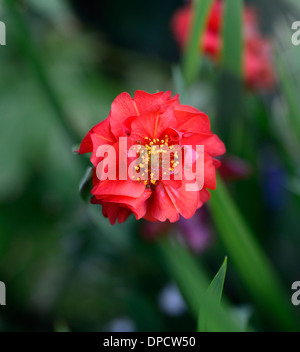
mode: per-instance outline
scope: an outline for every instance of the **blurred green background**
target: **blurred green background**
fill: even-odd
[[[167,269],[155,241],[149,240],[153,234],[164,230],[131,218],[127,223],[111,227],[97,206],[88,205],[81,200],[78,189],[89,160],[72,153],[91,127],[108,116],[111,102],[120,92],[127,91],[132,95],[137,88],[151,93],[170,89],[176,94],[172,76],[179,62],[180,54],[170,29],[170,18],[183,1],[101,1],[25,0],[8,2],[17,6],[1,6],[0,18],[7,27],[7,45],[0,47],[1,66],[0,78],[0,278],[7,286],[7,306],[0,306],[0,331],[194,331],[196,325]],[[214,129],[227,143],[228,155],[238,159],[237,166],[246,165],[251,170],[246,178],[228,182],[228,187],[240,210],[251,227],[289,293],[292,282],[300,280],[300,180],[299,135],[294,124],[300,121],[298,101],[300,79],[299,70],[300,47],[294,47],[291,42],[291,23],[300,18],[300,4],[296,1],[260,0],[252,2],[259,11],[262,30],[273,40],[278,73],[279,84],[274,92],[267,94],[244,93],[240,119],[235,125],[234,135],[229,136],[225,124],[217,120],[222,114],[230,116],[233,104],[226,104],[214,66],[205,60],[202,76],[188,91],[188,103],[207,113],[211,117]],[[206,214],[207,229],[200,231],[203,222],[177,225],[166,228],[174,235],[197,230],[210,238],[208,243],[196,251],[196,260],[204,264],[212,278],[227,253],[219,239],[210,216]],[[229,263],[225,286],[226,294],[240,314],[261,330],[272,330],[273,324],[252,303],[228,257]],[[72,141],[61,123],[61,115],[76,139]],[[299,314],[299,307],[294,307],[295,314]]]

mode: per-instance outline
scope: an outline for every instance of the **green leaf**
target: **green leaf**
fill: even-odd
[[[198,264],[190,253],[189,253],[180,245],[176,241],[171,242],[164,240],[159,243],[159,247],[172,277],[177,283],[187,303],[187,304],[195,318],[198,319],[200,308],[204,317],[209,317],[209,330],[212,332],[219,332],[242,331],[236,323],[233,318],[228,309],[216,303],[215,297],[207,294],[207,288],[209,285],[209,281],[205,273]],[[215,286],[216,282],[212,285]]]
[[[221,267],[208,288],[207,293],[208,296],[213,300],[214,300],[216,305],[220,305],[223,291],[224,284],[227,268],[227,257],[226,257]],[[203,312],[202,308],[200,304],[200,309],[198,321],[198,332],[202,332],[209,331],[210,321],[210,316],[208,316],[204,315],[204,310]]]
[[[209,295],[210,295],[216,299],[216,302],[221,303],[221,301],[223,290],[224,284],[227,268],[227,257],[226,257],[221,267],[211,283],[207,291]]]
[[[210,205],[213,218],[219,233],[220,238],[233,261],[246,287],[253,298],[265,314],[265,318],[267,318],[280,328],[286,330],[295,330],[299,329],[292,313],[289,300],[280,282],[274,272],[269,261],[246,224],[237,207],[232,200],[225,187],[222,181],[218,177],[218,182],[217,189],[211,195]]]
[[[199,1],[194,1],[192,6],[193,8],[194,18],[190,37],[185,50],[183,58],[183,72],[185,80],[187,86],[191,84],[196,77],[198,69],[200,65],[201,56],[199,50],[199,44],[206,25],[208,15],[212,5],[213,0],[197,0]]]
[[[243,20],[242,16],[243,12],[243,0],[227,0],[223,2],[225,3],[224,17],[223,40],[223,46],[222,59],[224,67],[227,71],[239,77],[243,76],[242,75],[242,66],[243,44]]]

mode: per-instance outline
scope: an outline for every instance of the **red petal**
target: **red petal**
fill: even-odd
[[[179,220],[179,214],[174,204],[167,193],[166,188],[162,183],[159,183],[156,188],[148,202],[149,204],[149,208],[151,217],[159,221],[163,222],[167,220],[171,222],[175,222]]]
[[[199,208],[208,201],[209,201],[209,200],[211,196],[208,190],[204,189],[200,191],[199,197],[199,201],[198,208]]]
[[[215,159],[214,159],[207,154],[205,154],[204,157],[204,188],[208,188],[212,190],[215,190],[216,188],[216,170]]]
[[[123,125],[124,121],[129,117],[134,116],[139,116],[136,105],[128,93],[121,93],[114,101],[111,106],[110,122],[111,130],[115,137],[117,138],[121,136],[126,136]]]
[[[224,143],[220,140],[218,136],[214,134],[210,134],[198,133],[187,137],[183,136],[180,142],[181,145],[192,145],[195,150],[197,145],[199,146],[202,145],[204,146],[204,152],[209,154],[212,156],[219,156],[225,154],[226,150]]]
[[[93,148],[92,142],[91,139],[91,135],[92,131],[93,130],[89,131],[87,135],[85,136],[80,145],[79,152],[78,150],[79,154],[89,153],[92,152]]]
[[[192,132],[197,133],[206,132],[210,133],[211,129],[210,122],[208,116],[196,109],[189,106],[183,105],[179,105],[174,108],[175,116],[177,121],[177,125],[176,129],[181,132]]]
[[[195,213],[198,208],[199,202],[199,191],[195,192],[186,191],[185,186],[184,184],[179,190],[175,190],[174,188],[169,188],[171,187],[166,188],[168,194],[170,198],[175,206],[177,210],[184,218],[188,219],[192,217]]]
[[[112,144],[116,141],[110,130],[110,123],[109,118],[108,118],[98,124],[91,129],[81,143],[79,151],[79,154],[89,153],[96,150],[97,147],[104,144]],[[95,137],[93,142],[91,136],[93,135]],[[96,148],[94,144],[94,143],[96,142]]]
[[[120,196],[111,196],[103,198],[102,202],[103,204],[110,203],[118,204],[123,207],[128,209],[132,212],[133,212],[137,220],[143,218],[146,213],[147,209],[147,200],[151,195],[151,191],[148,191],[143,193],[140,197],[136,198]]]
[[[105,181],[101,182],[92,189],[92,194],[98,197],[96,198],[111,196],[119,196],[119,197],[123,196],[128,197],[137,198],[141,196],[145,190],[145,186],[144,183],[140,183],[135,181],[127,180],[128,181],[110,180]]]
[[[144,113],[149,110],[151,110],[157,106],[162,105],[165,101],[167,99],[163,99],[163,97],[165,93],[163,92],[156,93],[154,94],[150,94],[146,92],[139,90],[135,92],[134,99],[135,102],[140,115]],[[171,95],[170,93],[169,97],[169,99]]]
[[[117,219],[119,223],[126,221],[128,217],[132,214],[130,210],[125,208],[121,207],[117,204],[104,203],[103,205],[102,203],[102,212],[104,217],[108,217],[111,224],[112,225],[114,225]]]
[[[166,129],[170,127],[175,127],[176,123],[175,117],[172,110],[170,109],[164,112],[162,112],[160,107],[156,107],[158,108],[142,115],[138,118],[133,121],[131,125],[132,131],[131,137],[137,140],[143,140],[144,137],[155,138],[160,138],[163,134]]]

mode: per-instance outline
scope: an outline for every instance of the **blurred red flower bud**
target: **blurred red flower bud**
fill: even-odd
[[[251,165],[246,161],[238,157],[234,156],[227,156],[223,158],[222,159],[222,163],[219,172],[222,177],[225,181],[234,181],[243,180],[249,178],[252,174],[253,171]]]

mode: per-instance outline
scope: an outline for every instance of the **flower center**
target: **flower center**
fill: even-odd
[[[168,179],[168,174],[170,175],[174,174],[175,169],[179,164],[179,159],[178,150],[176,147],[180,148],[180,145],[175,145],[170,139],[168,135],[165,135],[164,139],[144,137],[144,143],[142,143],[137,147],[139,154],[139,164],[135,168],[137,172],[139,172],[140,177],[137,178],[137,181],[144,183],[148,189],[155,189],[160,179]],[[164,154],[166,154],[169,153],[166,164],[164,162]],[[142,144],[144,147],[143,149]]]

